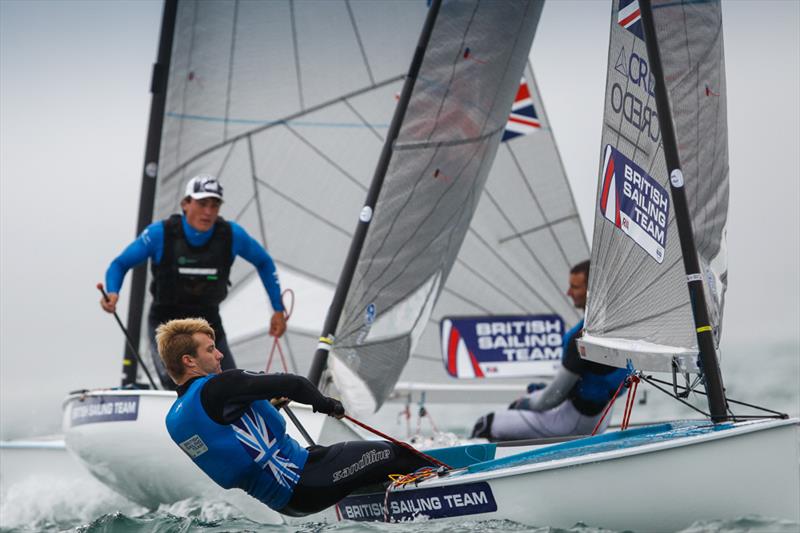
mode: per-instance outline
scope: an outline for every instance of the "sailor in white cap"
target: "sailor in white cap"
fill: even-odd
[[[216,344],[223,355],[222,370],[236,368],[219,314],[219,305],[227,295],[231,266],[236,256],[240,256],[254,265],[268,294],[273,310],[270,326],[270,334],[279,337],[285,332],[286,326],[280,287],[274,262],[266,250],[237,223],[223,219],[219,214],[223,199],[223,189],[216,177],[204,174],[194,177],[188,181],[181,204],[182,213],[153,223],[111,263],[106,272],[106,285],[108,297],[100,300],[101,308],[110,313],[115,312],[121,286],[128,270],[150,259],[152,278],[150,289],[153,298],[148,317],[150,338],[154,340],[155,330],[159,325],[173,319],[192,317],[206,319],[216,333]],[[166,389],[175,389],[174,383],[165,370],[153,340],[151,353],[162,384]]]

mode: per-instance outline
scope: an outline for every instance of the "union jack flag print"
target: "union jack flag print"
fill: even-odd
[[[535,110],[528,85],[525,79],[522,77],[503,136],[501,141],[506,141],[515,137],[532,133],[541,127],[541,123]]]
[[[638,0],[619,0],[618,19],[618,24],[631,32],[639,38],[639,39],[644,40],[643,28]]]
[[[300,476],[298,472],[299,467],[280,455],[280,448],[276,438],[271,437],[266,422],[262,416],[252,410],[248,409],[239,420],[231,424],[237,438],[245,450],[262,469],[269,470],[280,485],[291,488],[298,482]]]

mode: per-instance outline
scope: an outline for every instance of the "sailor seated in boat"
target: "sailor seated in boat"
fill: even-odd
[[[480,418],[473,427],[472,438],[486,438],[493,441],[528,439],[590,434],[603,416],[603,411],[627,375],[627,370],[596,363],[582,359],[578,352],[576,340],[580,335],[583,327],[583,319],[565,335],[562,364],[550,385],[532,384],[528,387],[529,394],[514,401],[507,410],[490,413]],[[590,262],[585,261],[574,266],[570,272],[568,295],[578,309],[585,310]],[[610,413],[605,416],[598,432],[605,431],[610,417]]]
[[[356,441],[304,448],[286,433],[286,422],[271,401],[280,407],[291,400],[313,406],[313,410],[341,419],[346,413],[338,400],[322,395],[307,378],[289,374],[267,374],[238,370],[221,371],[222,353],[216,348],[214,330],[202,319],[178,319],[159,326],[156,335],[160,355],[168,372],[177,385],[178,397],[167,415],[166,425],[171,438],[211,479],[224,488],[240,488],[278,512],[292,516],[302,516],[320,511],[336,503],[356,489],[385,481],[390,473],[408,473],[429,465],[424,459],[401,447],[387,441]]]
[[[217,335],[217,346],[224,356],[222,369],[236,368],[219,314],[219,305],[227,296],[231,266],[236,256],[240,256],[255,266],[267,293],[274,311],[270,323],[270,334],[279,337],[284,333],[286,326],[279,282],[273,260],[260,244],[236,223],[225,220],[218,215],[223,199],[223,188],[215,177],[208,175],[198,175],[188,181],[181,204],[182,215],[175,214],[167,219],[153,223],[110,264],[105,275],[108,298],[101,299],[101,308],[110,313],[115,312],[121,286],[128,270],[150,258],[153,278],[150,288],[153,298],[148,317],[149,334],[152,341],[151,352],[162,386],[166,389],[174,389],[174,384],[162,365],[154,342],[155,330],[158,325],[172,319],[188,317],[203,317],[211,324]]]

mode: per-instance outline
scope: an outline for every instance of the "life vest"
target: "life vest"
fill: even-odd
[[[614,367],[591,361],[582,360],[581,378],[570,391],[569,396],[576,409],[585,415],[592,416],[599,414],[613,396],[628,373],[627,369]],[[585,321],[581,320],[578,324],[566,333],[564,339],[564,357],[568,350],[573,350],[577,353],[576,339],[583,327]]]
[[[163,221],[164,231],[163,255],[160,264],[152,264],[153,279],[150,288],[156,306],[178,306],[182,308],[207,308],[216,309],[227,295],[230,270],[233,262],[232,244],[233,236],[231,225],[220,216],[215,223],[213,232],[207,243],[198,247],[191,246],[185,236],[181,215],[176,214]]]
[[[240,419],[228,425],[221,425],[211,419],[203,408],[200,395],[203,385],[215,375],[211,374],[193,382],[187,391],[175,401],[166,417],[166,425],[172,440],[212,479],[225,489],[240,488],[273,509],[279,510],[286,506],[298,481],[309,452],[287,435],[285,420],[267,400],[256,400],[242,415]]]

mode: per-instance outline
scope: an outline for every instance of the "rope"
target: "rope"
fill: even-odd
[[[594,436],[597,432],[603,421],[613,405],[618,395],[622,388],[625,384],[628,378],[622,380],[616,391],[608,403],[601,417],[592,432],[590,436]]]
[[[626,405],[621,426],[621,430],[626,430],[629,424],[635,399],[635,395],[640,381],[639,377],[634,374],[629,376],[626,380],[633,385],[628,388],[628,392],[626,400]]]
[[[763,407],[732,399],[726,396],[726,401],[728,402],[766,412],[776,415],[775,417],[765,417],[768,418],[778,418],[785,419],[789,417],[788,414],[773,410]],[[670,396],[675,397],[675,396],[654,385],[653,381],[664,384],[669,384],[669,383],[653,377],[651,376],[642,376],[643,379],[660,390],[661,390]],[[735,418],[761,418],[757,415],[739,415]],[[691,389],[691,392],[695,392],[703,395],[707,395],[705,391]],[[686,387],[678,386],[678,388],[687,389]],[[706,413],[699,411],[707,417]]]
[[[265,372],[269,374],[276,349],[279,353],[284,373],[288,373],[288,369],[282,348],[279,337],[273,335],[273,342],[266,367]],[[286,288],[281,295],[281,303],[283,304],[285,321],[287,325],[292,313],[295,301],[295,296],[293,290]],[[291,305],[287,307],[284,303],[284,296],[288,294],[291,295]]]
[[[370,432],[396,445],[404,448],[425,460],[443,469],[449,470],[452,468],[444,463],[418,450],[412,446],[406,443],[393,438],[368,425],[345,414],[344,418]]]
[[[431,467],[423,467],[410,474],[389,474],[389,477],[392,481],[386,489],[384,499],[383,514],[384,522],[389,522],[389,495],[394,488],[406,485],[412,483],[418,483],[423,480],[438,475],[438,470]]]

